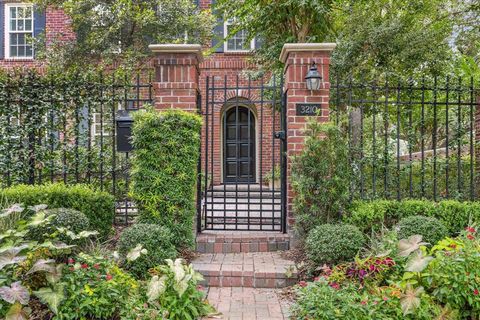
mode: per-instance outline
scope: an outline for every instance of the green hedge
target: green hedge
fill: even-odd
[[[99,232],[101,237],[106,237],[112,232],[112,223],[114,218],[115,204],[114,197],[107,193],[97,191],[85,185],[76,185],[68,186],[61,183],[49,184],[32,186],[30,185],[18,185],[0,190],[0,198],[6,199],[10,203],[21,203],[27,206],[31,206],[41,204],[46,204],[50,208],[65,208],[78,210],[83,213],[88,217],[90,224],[90,228]]]
[[[175,244],[177,248],[189,247],[193,246],[193,224],[195,213],[195,194],[197,179],[197,165],[199,157],[200,135],[202,120],[199,116],[193,113],[176,110],[159,112],[151,108],[134,113],[133,137],[132,141],[135,151],[132,161],[132,177],[131,194],[139,208],[140,222],[157,224],[167,227],[172,231]]]
[[[391,227],[398,223],[402,218],[416,215],[420,215],[434,217],[441,221],[447,227],[449,234],[455,234],[462,230],[471,222],[480,222],[480,202],[463,202],[452,200],[447,200],[439,202],[435,202],[426,200],[405,200],[401,201],[389,200],[377,200],[373,201],[354,201],[347,213],[343,218],[344,222],[355,225],[363,231],[368,233],[372,230],[377,231],[381,228],[382,224],[387,227]]]

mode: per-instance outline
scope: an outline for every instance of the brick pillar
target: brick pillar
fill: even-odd
[[[300,152],[304,145],[305,136],[304,131],[308,119],[315,119],[321,122],[325,122],[329,120],[329,97],[330,93],[329,66],[331,53],[337,44],[334,43],[300,43],[296,44],[285,44],[282,50],[280,59],[285,65],[284,71],[285,85],[285,89],[287,96],[287,153],[288,157],[287,166],[287,213],[288,225],[291,230],[294,222],[292,206],[294,195],[291,185],[291,163],[292,157]],[[317,64],[318,71],[322,76],[323,80],[320,89],[315,91],[307,90],[306,85],[305,78],[310,67],[313,62]],[[305,103],[320,104],[321,110],[318,116],[297,116],[297,112],[296,108],[298,103]]]
[[[202,61],[201,45],[192,44],[161,44],[157,45],[150,45],[150,48],[155,55],[154,62],[155,71],[154,86],[154,90],[155,108],[160,110],[171,109],[180,109],[188,111],[197,111],[197,94],[199,91],[199,65]]]

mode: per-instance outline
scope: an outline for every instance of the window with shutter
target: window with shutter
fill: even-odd
[[[14,3],[14,4],[5,4],[5,57],[11,59],[32,59],[34,55],[33,41],[34,37],[34,12],[32,4],[22,4]]]

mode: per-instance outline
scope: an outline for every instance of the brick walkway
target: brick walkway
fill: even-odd
[[[203,254],[193,261],[194,269],[199,272],[204,276],[205,280],[204,284],[210,287],[237,287],[274,288],[282,288],[296,283],[296,271],[294,262],[283,258],[279,252],[254,252],[256,253]]]
[[[211,287],[208,292],[208,300],[217,310],[221,315],[207,319],[244,320],[281,320],[288,319],[288,307],[287,303],[280,299],[278,289],[263,289],[235,287]]]

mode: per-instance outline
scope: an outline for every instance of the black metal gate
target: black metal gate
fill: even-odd
[[[285,103],[282,81],[273,76],[268,81],[247,79],[242,79],[238,76],[234,79],[225,77],[220,80],[216,77],[206,77],[206,96],[204,102],[199,104],[199,112],[204,120],[202,135],[201,158],[199,162],[198,199],[198,209],[197,228],[199,232],[203,230],[250,230],[286,232],[286,149],[285,128],[286,124]]]

